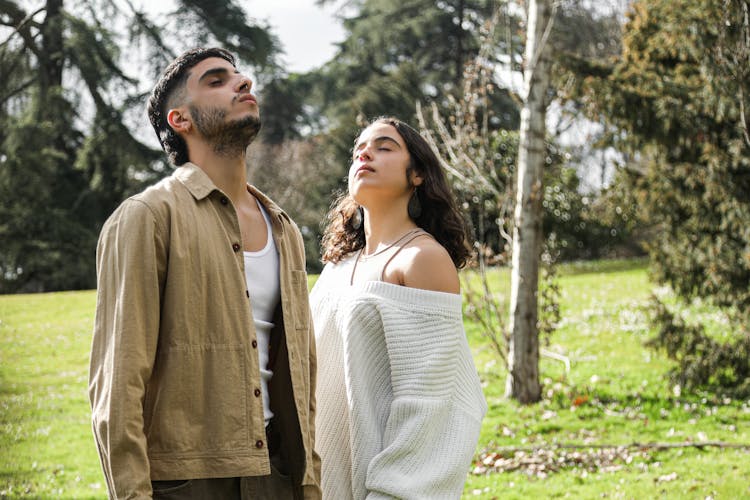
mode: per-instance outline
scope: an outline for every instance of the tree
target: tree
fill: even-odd
[[[465,313],[480,326],[481,333],[488,339],[505,366],[508,367],[508,339],[502,295],[493,290],[490,284],[489,271],[491,266],[505,263],[511,238],[509,233],[512,221],[508,218],[512,209],[514,164],[517,156],[517,133],[504,130],[493,130],[489,125],[495,115],[491,105],[492,79],[497,70],[491,55],[496,48],[496,32],[502,12],[499,8],[494,17],[483,26],[481,47],[478,54],[465,66],[462,93],[459,97],[448,96],[449,105],[444,112],[434,101],[427,110],[417,102],[417,114],[421,132],[436,153],[448,175],[454,191],[470,221],[471,232],[470,237],[475,250],[472,265],[477,273],[462,273],[462,292],[466,301]]]
[[[602,113],[625,140],[620,144],[637,154],[621,179],[628,183],[642,211],[642,218],[654,229],[649,248],[656,279],[669,285],[684,302],[700,298],[724,310],[731,328],[726,341],[718,344],[703,332],[690,327],[678,328],[684,334],[678,344],[672,326],[659,327],[669,353],[681,362],[678,372],[697,386],[743,387],[748,358],[734,366],[726,360],[738,360],[737,356],[722,356],[721,352],[746,352],[750,314],[750,232],[746,221],[750,220],[750,138],[746,137],[750,56],[750,3],[746,0],[682,0],[678,2],[659,0],[634,2],[626,25],[622,59],[612,67],[598,65],[591,68],[590,77],[581,83],[592,114]],[[668,323],[674,315],[659,309],[657,316]]]
[[[560,176],[548,169],[549,175],[545,179],[545,235],[554,232],[558,240],[561,260],[600,258],[601,257],[643,255],[642,238],[636,207],[617,179],[614,162],[625,156],[617,150],[617,142],[620,138],[616,131],[607,125],[606,117],[587,114],[587,100],[575,91],[577,82],[589,76],[591,67],[612,65],[622,52],[622,29],[625,11],[629,0],[603,0],[596,2],[585,0],[567,0],[556,11],[555,28],[551,34],[555,55],[553,63],[551,91],[555,92],[554,117],[548,121],[548,137],[553,149],[568,158],[568,164],[576,168],[577,178],[567,175]],[[557,184],[546,183],[547,179]]]
[[[235,51],[243,61],[262,68],[273,66],[275,41],[265,28],[248,24],[244,12],[233,1],[215,2],[183,0],[176,3],[176,11],[160,26],[128,2],[46,0],[29,9],[24,2],[0,0],[0,121],[0,241],[0,292],[37,291],[92,287],[94,283],[94,249],[101,224],[123,198],[170,171],[161,152],[142,140],[134,113],[142,114],[146,94],[141,89],[149,86],[173,56],[194,43],[218,43]],[[111,28],[111,19],[122,19],[125,31],[119,32]],[[149,70],[145,75],[128,76],[136,68]],[[122,50],[122,46],[143,48],[141,55],[135,49]],[[176,45],[165,40],[177,40],[186,45]],[[181,36],[169,36],[178,29]]]
[[[343,20],[346,36],[335,57],[318,72],[319,80],[316,93],[328,124],[327,132],[336,149],[336,154],[343,159],[347,157],[355,131],[362,125],[362,120],[385,114],[396,116],[408,122],[415,120],[415,102],[437,102],[445,106],[448,95],[460,96],[464,64],[475,56],[479,48],[479,32],[483,24],[492,17],[497,3],[490,0],[451,0],[436,2],[429,0],[360,0],[348,3],[350,15]],[[496,126],[513,125],[518,119],[515,105],[504,92],[496,92],[493,97],[498,110],[497,119],[506,121]]]
[[[523,95],[518,160],[516,198],[514,218],[511,284],[509,371],[506,388],[506,395],[516,398],[521,404],[539,401],[541,394],[538,371],[539,348],[538,333],[538,286],[542,239],[542,199],[543,195],[542,178],[546,154],[546,110],[548,101],[546,96],[550,81],[550,46],[547,42],[554,18],[551,0],[531,0],[528,6]]]
[[[476,273],[465,274],[470,277],[461,282],[467,303],[466,312],[478,325],[510,372],[510,337],[507,318],[507,299],[490,284],[486,270],[490,265],[504,265],[510,257],[514,231],[513,213],[519,210],[513,195],[525,186],[513,183],[519,158],[519,134],[515,131],[491,129],[494,112],[490,97],[493,90],[492,78],[501,71],[515,71],[515,66],[502,67],[495,61],[514,60],[514,54],[503,57],[502,51],[510,45],[496,43],[504,34],[506,8],[501,7],[483,32],[483,40],[479,54],[466,67],[463,80],[463,94],[456,98],[449,96],[450,107],[444,112],[433,102],[426,114],[423,106],[417,108],[421,131],[445,162],[452,184],[472,222],[475,243]],[[541,206],[536,206],[534,231],[538,231],[536,257],[529,257],[533,279],[532,300],[516,306],[534,314],[531,333],[534,356],[526,359],[530,365],[522,376],[538,387],[538,364],[539,342],[551,334],[559,320],[559,290],[555,278],[555,261],[561,256],[584,258],[606,249],[606,243],[623,243],[610,235],[614,229],[621,233],[623,227],[621,221],[602,218],[609,226],[600,222],[601,208],[579,190],[580,182],[567,147],[555,143],[556,134],[546,136],[543,118],[538,124],[539,149],[536,156],[544,165],[536,171],[538,191],[533,192]],[[547,43],[554,42],[555,53],[566,53],[570,58],[599,56],[618,44],[608,38],[616,25],[611,16],[595,16],[578,2],[566,3],[565,11],[553,19],[563,27],[552,31],[550,24],[542,31]],[[547,80],[537,90],[544,112],[555,87],[549,76],[552,61],[550,57],[546,68]],[[559,34],[565,26],[575,27],[586,35]],[[527,92],[518,97],[518,101],[529,100]],[[516,257],[525,253],[514,247]],[[559,74],[561,61],[554,60]],[[553,8],[549,15],[551,20],[556,12]],[[515,291],[521,290],[519,278]]]

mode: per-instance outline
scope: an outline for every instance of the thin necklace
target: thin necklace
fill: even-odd
[[[359,261],[361,260],[365,261],[382,253],[392,248],[397,244],[405,239],[410,236],[424,231],[422,228],[418,227],[408,231],[400,237],[388,245],[384,248],[374,253],[364,257],[362,257],[362,253],[364,249],[364,247],[359,250],[356,257],[350,278],[350,285],[353,285],[354,276],[356,272]]]
[[[422,228],[418,227],[408,231],[394,241],[389,244],[383,248],[371,254],[367,255],[362,255],[364,248],[360,249],[358,257],[360,261],[361,260],[365,261],[387,251],[406,238],[412,234],[422,231]]]

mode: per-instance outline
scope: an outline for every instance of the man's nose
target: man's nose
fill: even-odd
[[[250,92],[253,83],[251,79],[247,77],[243,76],[238,82],[236,89],[237,92]]]

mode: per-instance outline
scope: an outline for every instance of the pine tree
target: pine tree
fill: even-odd
[[[649,246],[656,278],[669,285],[685,302],[699,297],[725,310],[733,328],[725,347],[729,352],[748,344],[750,317],[750,138],[747,134],[747,115],[750,104],[750,2],[743,0],[717,2],[709,0],[635,1],[625,31],[622,59],[612,69],[599,68],[586,83],[591,112],[606,115],[611,126],[620,131],[631,151],[637,152],[640,161],[620,178],[629,183],[646,222],[654,228]],[[731,385],[743,384],[748,361],[732,367],[718,361],[706,370],[708,355],[695,354],[708,342],[695,337],[694,341],[684,341],[671,353],[682,362],[682,374],[701,373],[693,382],[697,385],[716,383]]]
[[[49,0],[32,12],[19,1],[1,0],[0,11],[0,163],[0,292],[60,290],[94,286],[94,250],[100,225],[123,198],[170,171],[160,150],[142,140],[153,132],[137,126],[146,122],[143,112],[147,90],[172,57],[190,45],[200,43],[223,45],[238,54],[242,61],[263,68],[273,66],[276,43],[265,28],[248,24],[243,11],[233,2],[179,1],[176,10],[161,26],[127,2],[123,4],[94,0],[79,2]],[[123,19],[127,32],[116,32],[110,19]],[[191,37],[168,35],[178,29]],[[179,39],[181,47],[165,42]],[[144,73],[129,77],[134,70]]]
[[[325,119],[330,126],[328,131],[340,158],[346,158],[354,135],[366,120],[381,115],[393,115],[415,125],[417,101],[446,103],[446,97],[451,94],[459,95],[465,64],[478,52],[480,27],[494,14],[498,2],[487,0],[451,0],[440,2],[425,0],[363,0],[349,3],[350,15],[343,20],[346,36],[335,57],[318,72],[319,80],[317,91],[321,109],[325,109]],[[517,123],[517,106],[505,92],[495,92],[497,116],[504,121],[495,125],[514,127]]]

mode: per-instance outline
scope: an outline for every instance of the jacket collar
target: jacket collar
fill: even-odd
[[[187,162],[176,169],[173,175],[186,187],[196,200],[201,200],[205,198],[212,192],[218,189],[207,175],[201,168],[194,164]]]
[[[257,198],[269,214],[272,219],[280,219],[283,223],[284,219],[289,222],[292,221],[287,214],[269,198],[254,186],[248,183],[247,188],[250,193]]]
[[[176,169],[173,175],[186,187],[196,200],[201,200],[207,197],[214,191],[220,191],[213,183],[207,174],[198,166],[189,162],[187,162]],[[285,212],[269,198],[254,186],[248,184],[247,188],[250,193],[257,198],[270,215],[273,220],[278,220],[283,223],[285,219],[288,222],[292,221]]]

